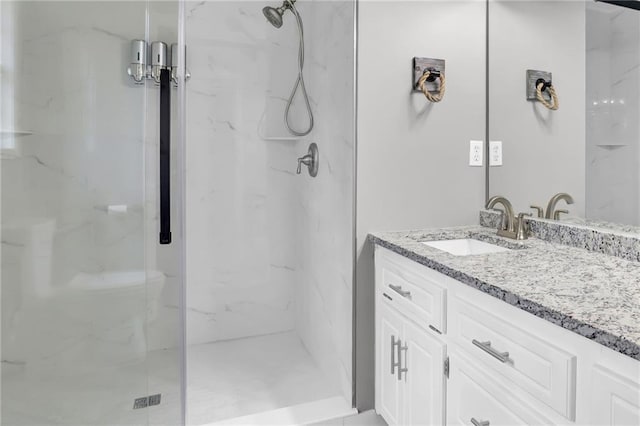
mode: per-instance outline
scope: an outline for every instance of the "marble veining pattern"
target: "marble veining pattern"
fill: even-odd
[[[370,242],[386,248],[519,308],[640,361],[640,263],[564,245],[531,238],[523,242],[514,242],[496,236],[494,231],[478,226],[471,226],[415,231],[370,233],[368,237]],[[452,239],[469,237],[486,240],[500,245],[513,244],[521,248],[507,252],[470,256],[455,256],[425,245],[421,241]]]

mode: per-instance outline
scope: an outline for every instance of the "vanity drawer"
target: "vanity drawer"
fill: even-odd
[[[454,340],[475,359],[509,379],[523,390],[550,407],[569,420],[575,420],[576,357],[547,342],[544,338],[544,330],[524,329],[517,327],[518,317],[529,314],[500,302],[503,306],[499,306],[493,303],[485,305],[482,301],[488,297],[474,290],[471,298],[466,298],[459,294],[453,297],[450,309],[452,313],[452,333]]]
[[[427,274],[434,272],[425,267],[389,252],[376,251],[376,261],[379,266],[377,270],[378,277],[376,277],[378,297],[384,297],[390,304],[421,325],[441,334],[446,333],[446,287]]]
[[[461,353],[450,355],[450,363],[451,367],[448,387],[447,410],[447,424],[464,426],[475,425],[504,426],[527,425],[549,425],[554,423],[519,400],[506,388],[488,375],[484,374],[482,365],[467,358]]]

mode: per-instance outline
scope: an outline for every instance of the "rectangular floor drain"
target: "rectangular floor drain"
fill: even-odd
[[[156,394],[148,397],[148,405],[150,406],[159,405],[161,401],[161,394]]]
[[[139,409],[146,408],[152,406],[159,405],[161,402],[161,394],[155,394],[150,396],[138,398],[134,400],[133,409]]]

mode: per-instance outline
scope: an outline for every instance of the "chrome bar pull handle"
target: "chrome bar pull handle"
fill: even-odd
[[[490,426],[490,421],[486,420],[487,421],[479,421],[472,417],[470,421],[473,426]]]
[[[402,345],[400,339],[398,342],[398,349],[397,347],[398,353],[397,352],[398,362],[398,380],[401,381],[402,379],[402,373],[406,373],[408,372],[408,368],[406,366],[406,356],[408,348],[408,347],[405,342],[404,346]],[[403,350],[405,352],[404,361],[405,367],[402,367],[402,354]]]
[[[397,363],[395,359],[396,353],[396,344],[399,348],[400,342],[400,338],[396,343],[395,336],[391,335],[391,375],[395,374],[395,368],[400,366],[399,357]]]
[[[481,342],[473,338],[472,343],[481,349],[485,352],[497,359],[503,363],[507,363],[510,359],[509,356],[509,352],[500,352],[493,348],[490,341]]]
[[[412,292],[403,290],[401,286],[398,286],[391,284],[390,283],[389,287],[396,292],[402,296],[406,298],[411,299],[411,293]]]

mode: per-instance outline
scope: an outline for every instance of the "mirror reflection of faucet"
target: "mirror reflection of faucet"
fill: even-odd
[[[548,203],[545,218],[548,219],[552,219],[559,220],[559,215],[562,213],[567,214],[570,212],[567,210],[555,210],[557,204],[560,200],[564,200],[569,205],[574,203],[573,197],[567,193],[558,193],[553,195]]]

